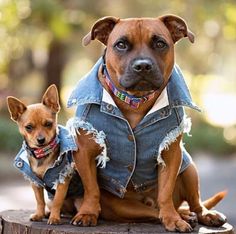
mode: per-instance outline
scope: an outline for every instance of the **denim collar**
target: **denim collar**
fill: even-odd
[[[93,67],[90,72],[85,75],[77,84],[75,88],[72,92],[69,98],[67,103],[67,107],[71,107],[75,105],[93,104],[97,104],[101,105],[102,101],[103,93],[103,88],[101,84],[98,79],[97,75],[101,64],[102,64],[102,58],[100,58]],[[190,93],[186,84],[183,76],[179,67],[175,64],[173,69],[172,74],[167,85],[167,90],[170,108],[181,106],[186,106],[199,111],[201,110],[198,107],[192,100]]]
[[[69,151],[76,151],[77,149],[77,145],[75,139],[65,127],[61,125],[58,125],[58,135],[60,147],[60,151],[59,156],[56,161],[61,161],[64,154],[65,153]],[[16,158],[20,158],[26,162],[28,165],[29,163],[27,149],[26,150],[25,144],[23,144],[21,149],[17,155]]]

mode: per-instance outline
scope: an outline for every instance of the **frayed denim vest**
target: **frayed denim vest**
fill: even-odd
[[[77,197],[83,195],[83,188],[81,180],[77,172],[74,168],[73,163],[73,151],[77,151],[78,149],[76,142],[76,136],[75,132],[70,131],[66,128],[58,124],[58,135],[60,147],[59,155],[57,159],[54,163],[52,167],[48,168],[41,180],[31,169],[28,157],[32,157],[28,155],[28,154],[24,144],[14,160],[14,166],[22,172],[25,178],[29,180],[36,185],[44,188],[47,190],[49,199],[52,199],[55,193],[56,188],[59,183],[63,183],[67,176],[72,177],[70,183],[67,194],[67,198],[72,198]],[[98,157],[98,164],[101,164],[101,166],[105,166],[106,160],[101,161],[106,153],[105,142],[105,136],[103,132],[99,132],[90,124],[83,121],[76,121],[76,127],[74,130],[82,129],[88,131],[88,133],[92,133],[94,138],[96,142],[98,142],[103,149],[102,153]],[[67,122],[70,123],[71,119]]]
[[[76,117],[81,120],[90,122],[96,129],[104,131],[106,135],[107,153],[107,157],[110,159],[105,168],[98,168],[98,178],[101,187],[122,198],[125,194],[128,183],[131,182],[136,191],[143,191],[148,188],[156,186],[157,170],[157,165],[165,165],[160,153],[174,142],[179,135],[185,132],[189,132],[191,127],[191,123],[190,119],[185,117],[184,106],[199,110],[197,106],[193,103],[187,87],[180,70],[176,64],[173,69],[172,74],[167,86],[162,93],[156,102],[157,109],[152,111],[144,117],[136,127],[132,129],[128,122],[114,103],[106,101],[103,97],[105,91],[99,81],[97,76],[99,68],[102,62],[100,58],[90,72],[83,78],[79,82],[73,91],[68,101],[68,107],[76,105]],[[182,144],[182,163],[178,173],[183,172],[191,162],[191,158]],[[162,99],[166,99],[165,103]]]

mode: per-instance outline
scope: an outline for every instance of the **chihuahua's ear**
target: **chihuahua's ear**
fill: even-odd
[[[45,93],[44,93],[41,103],[42,101],[42,104],[46,106],[52,110],[52,111],[56,113],[59,112],[60,108],[59,99],[58,91],[56,85],[52,84],[54,85],[49,86]]]
[[[159,18],[165,25],[168,29],[170,33],[174,43],[175,43],[179,40],[184,37],[188,37],[191,43],[194,43],[194,34],[189,30],[185,21],[180,17],[173,15],[165,15]]]
[[[91,29],[91,31],[83,38],[82,42],[83,46],[87,46],[91,41],[96,39],[98,40],[105,45],[107,44],[107,41],[110,34],[114,27],[117,23],[119,20],[120,19],[112,16],[107,16],[102,18],[101,18],[95,22]]]
[[[7,97],[7,104],[10,115],[11,115],[11,119],[16,122],[18,121],[21,115],[25,112],[27,108],[26,105],[16,98],[11,96]]]

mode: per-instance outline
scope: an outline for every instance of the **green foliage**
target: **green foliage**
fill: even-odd
[[[211,154],[220,155],[228,155],[234,153],[236,150],[236,145],[232,145],[226,142],[223,135],[223,128],[213,126],[209,124],[202,120],[196,124],[194,124],[190,133],[190,137],[186,135],[185,134],[184,139],[185,145],[188,150],[188,151],[192,153],[201,151],[204,152],[210,152]]]
[[[11,152],[17,152],[20,148],[22,144],[22,138],[18,130],[18,128],[16,124],[8,118],[0,117],[0,151]]]
[[[69,0],[65,1],[53,0],[5,0],[0,2],[0,90],[7,95],[12,94],[32,98],[32,93],[37,96],[42,87],[51,41],[57,41],[62,42],[64,46],[67,66],[64,71],[63,90],[64,95],[62,98],[64,102],[72,88],[80,77],[87,72],[94,62],[101,54],[100,44],[95,42],[84,49],[81,45],[81,39],[87,33],[94,22],[100,17],[107,15],[113,15],[121,18],[130,17],[154,17],[165,14],[177,14],[185,19],[191,31],[197,36],[193,45],[186,39],[181,40],[175,47],[176,53],[176,61],[185,73],[194,101],[200,105],[204,103],[204,95],[212,93],[222,95],[231,93],[236,96],[235,66],[236,34],[236,2],[231,0],[200,1],[186,1],[182,0],[168,1],[161,0],[157,1],[151,0],[121,0],[117,1],[103,0]],[[194,125],[192,131],[193,137],[184,139],[191,151],[205,150],[220,154],[231,153],[236,148],[225,141],[223,134],[224,129],[215,127],[201,120],[196,119],[199,123]],[[10,151],[19,149],[22,140],[15,124],[7,118],[0,117],[0,150]],[[3,102],[0,98],[0,113],[7,112]],[[236,105],[227,103],[230,109]],[[219,105],[213,101],[211,106]],[[208,122],[214,122],[208,118]]]

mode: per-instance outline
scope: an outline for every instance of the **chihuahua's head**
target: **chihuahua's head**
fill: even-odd
[[[55,137],[57,129],[57,115],[60,109],[58,93],[57,89],[55,85],[51,85],[46,91],[43,96],[41,103],[33,104],[27,106],[15,97],[7,97],[8,110],[9,110],[12,120],[18,124],[19,130],[22,135],[30,148],[39,148],[45,146],[50,143],[51,140]]]

